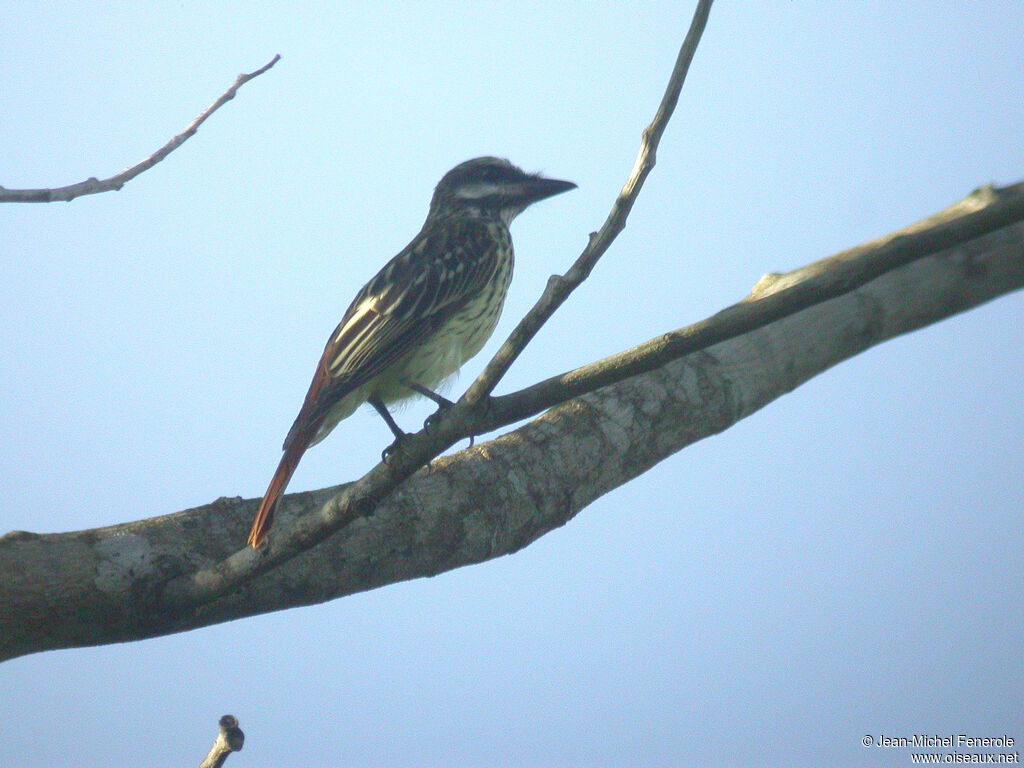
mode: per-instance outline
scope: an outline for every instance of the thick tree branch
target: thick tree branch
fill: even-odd
[[[976,237],[955,236],[956,220],[977,234],[973,211],[999,206],[1024,194],[1019,184],[998,194],[976,194],[944,214],[898,235],[943,229],[936,243],[959,243],[884,273],[856,289],[838,295],[742,335],[560,405],[505,436],[434,462],[429,473],[420,471],[369,516],[356,519],[316,547],[212,600],[200,590],[191,602],[188,590],[170,594],[168,584],[190,584],[189,574],[208,572],[239,546],[259,500],[222,499],[204,507],[118,526],[73,533],[44,535],[16,532],[0,538],[0,659],[57,648],[125,641],[190,629],[259,613],[319,602],[402,580],[425,576],[514,552],[571,518],[586,505],[689,444],[724,429],[831,366],[874,345],[1024,287],[1024,223],[1020,220]],[[286,496],[278,515],[284,530],[338,509],[349,489],[334,488]],[[856,261],[856,250],[760,283],[747,303],[756,308],[767,294],[780,294]]]
[[[226,102],[234,98],[238,89],[244,84],[267,71],[276,64],[280,57],[276,55],[268,63],[256,71],[238,76],[234,84],[212,104],[190,123],[184,131],[174,137],[161,148],[142,161],[112,177],[102,180],[92,177],[84,181],[64,187],[52,189],[7,189],[0,186],[0,203],[10,202],[19,203],[70,201],[81,196],[119,190],[128,182],[161,161],[197,132],[200,125]]]

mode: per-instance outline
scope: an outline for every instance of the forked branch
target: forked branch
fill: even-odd
[[[222,498],[204,507],[100,529],[54,534],[15,532],[0,537],[0,659],[51,649],[122,642],[192,629],[255,614],[324,601],[408,579],[423,577],[514,552],[568,521],[589,503],[693,442],[723,430],[830,367],[874,345],[1024,287],[1024,183],[1000,190],[982,189],[943,213],[887,239],[758,283],[747,300],[695,326],[665,335],[640,348],[665,348],[703,328],[713,338],[725,337],[733,313],[763,312],[751,332],[560,404],[507,435],[436,461],[361,519],[249,584],[241,576],[246,565],[237,551],[260,499]],[[373,475],[361,484],[290,494],[279,511],[279,535],[270,538],[270,547],[318,532],[322,522],[360,513],[380,479]],[[862,260],[908,259],[927,244],[942,249],[885,272],[851,292],[843,273],[851,266],[863,278]],[[770,298],[801,290],[801,284],[813,285],[814,305],[775,321]],[[625,354],[563,376],[556,384],[571,388],[596,369],[591,385],[599,381],[601,368]],[[819,282],[835,270],[838,279]]]
[[[327,504],[295,521],[291,526],[282,526],[259,552],[246,547],[213,566],[169,583],[162,597],[169,605],[183,608],[210,601],[307,550],[356,519],[372,515],[377,506],[414,473],[460,439],[480,431],[475,425],[478,407],[540,327],[586,277],[621,229],[648,173],[653,168],[657,146],[675,106],[687,72],[705,27],[712,0],[700,0],[654,120],[644,132],[639,158],[601,231],[591,236],[589,244],[564,277],[551,280],[542,298],[523,320],[459,403],[443,413],[434,427],[409,436],[388,462],[377,465]]]

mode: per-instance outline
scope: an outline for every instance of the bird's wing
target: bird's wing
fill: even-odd
[[[458,243],[450,240],[450,230],[435,231],[420,236],[382,269],[358,294],[327,343],[302,408],[286,441],[285,448],[300,431],[312,438],[330,408],[345,395],[373,379],[440,327],[469,300],[483,290],[498,264],[498,245],[485,229],[474,227],[458,233]]]

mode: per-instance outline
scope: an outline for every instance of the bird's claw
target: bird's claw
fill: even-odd
[[[450,401],[446,401],[442,403],[438,403],[438,407],[436,411],[428,416],[424,422],[424,430],[429,434],[437,425],[443,414],[450,409],[454,404]]]
[[[391,459],[400,449],[407,435],[400,436],[396,436],[396,439],[381,452],[381,462],[389,466]]]
[[[485,416],[490,412],[492,405],[492,397],[489,395],[484,397],[480,404],[481,410],[481,415]],[[469,444],[466,449],[472,448],[475,443],[476,434],[471,434],[469,437]]]

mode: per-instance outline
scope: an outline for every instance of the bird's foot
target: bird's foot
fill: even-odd
[[[379,414],[392,432],[395,438],[395,440],[381,452],[381,459],[383,463],[388,464],[390,458],[398,451],[403,441],[409,436],[397,424],[381,400],[376,397],[372,397],[367,400],[371,405]]]

